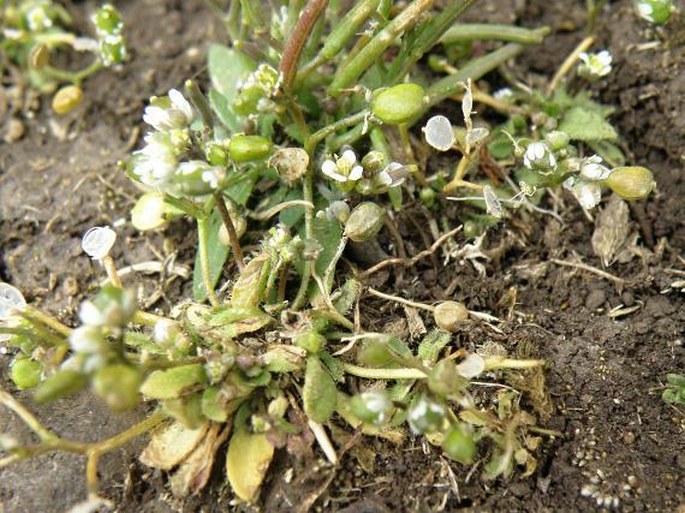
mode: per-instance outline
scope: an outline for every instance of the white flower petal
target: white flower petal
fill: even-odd
[[[363,167],[358,165],[353,167],[348,177],[348,179],[352,181],[356,181],[362,178],[363,172]]]
[[[186,118],[187,122],[191,121],[193,117],[193,113],[192,108],[190,104],[183,95],[182,93],[175,89],[171,89],[168,94],[171,102],[174,107],[182,112]]]
[[[341,162],[342,161],[351,167],[355,165],[357,161],[356,153],[352,150],[348,149],[343,152],[340,158]]]

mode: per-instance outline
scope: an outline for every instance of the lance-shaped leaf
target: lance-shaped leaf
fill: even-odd
[[[262,253],[250,261],[245,267],[233,287],[231,297],[231,305],[235,307],[256,307],[259,303],[260,297],[263,291],[263,282],[262,278],[265,270],[265,265],[268,261],[268,256]]]
[[[307,361],[303,391],[303,396],[304,410],[308,418],[318,423],[325,423],[335,410],[337,401],[337,392],[335,384],[330,374],[321,362],[317,356],[310,356]]]
[[[141,462],[150,467],[164,470],[168,470],[174,467],[180,463],[195,449],[206,433],[208,428],[208,423],[204,423],[196,429],[189,429],[178,422],[174,422],[152,432],[150,441],[139,457]]]
[[[239,498],[247,502],[251,502],[255,500],[274,454],[274,447],[268,440],[265,434],[252,434],[244,427],[236,430],[230,441],[227,454],[226,465],[227,476],[232,489]]]
[[[418,349],[418,355],[421,360],[429,364],[434,364],[438,359],[440,352],[449,342],[451,338],[451,334],[449,332],[439,329],[435,329],[428,333],[420,343]]]

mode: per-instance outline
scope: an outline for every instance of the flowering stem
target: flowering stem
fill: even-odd
[[[370,110],[366,109],[352,115],[341,119],[328,125],[313,133],[309,138],[305,147],[305,151],[312,157],[317,145],[327,137],[337,131],[341,129],[357,125],[364,122],[372,122],[374,117],[371,117]]]
[[[560,82],[568,73],[578,59],[580,54],[590,48],[594,42],[594,37],[590,36],[582,40],[579,44],[568,56],[555,74],[546,91],[547,96],[551,96],[554,91]]]
[[[315,261],[305,262],[299,290],[293,303],[293,309],[297,310],[303,306],[306,300],[310,280]],[[308,202],[313,205],[313,175],[311,167],[305,175],[303,181],[303,200]],[[313,237],[313,230],[312,226],[313,220],[313,208],[305,208],[305,237],[310,241]],[[312,154],[310,152],[310,159]]]
[[[342,366],[344,371],[348,374],[368,379],[381,379],[385,380],[406,379],[423,379],[427,377],[427,375],[423,370],[412,368],[369,368],[347,363],[343,363]]]
[[[47,327],[64,336],[69,336],[72,330],[52,316],[30,306],[27,306],[22,309],[22,316],[26,317],[30,321],[34,323],[37,322]]]
[[[101,261],[105,269],[107,274],[110,281],[114,287],[121,288],[122,284],[112,257],[107,254]]]
[[[210,274],[208,251],[208,219],[204,217],[197,219],[198,231],[198,244],[201,272],[203,284],[209,300],[212,306],[218,306],[219,302],[215,294]]]
[[[242,250],[236,230],[231,218],[223,197],[221,193],[217,191],[213,194],[215,202],[223,222],[227,230],[229,241],[235,257],[238,267],[241,272],[244,268],[244,258]]]
[[[328,0],[309,0],[302,13],[285,46],[279,68],[279,72],[282,78],[283,89],[287,92],[291,89],[296,75],[298,63],[303,49],[313,29],[315,24],[327,6]]]
[[[100,60],[96,59],[87,67],[82,70],[75,72],[60,69],[50,66],[46,66],[41,69],[41,71],[52,77],[78,85],[86,78],[100,70],[102,68],[102,64]]]
[[[330,96],[339,96],[343,90],[356,82],[359,78],[402,34],[416,23],[421,14],[425,13],[433,6],[434,0],[415,0],[409,5],[372,38],[366,46],[346,65],[339,68],[328,90]]]

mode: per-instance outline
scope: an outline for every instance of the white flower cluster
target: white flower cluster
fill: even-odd
[[[544,173],[553,172],[557,166],[557,160],[551,148],[547,142],[541,141],[536,141],[529,144],[527,147],[523,157],[525,167],[532,170]]]
[[[326,160],[322,163],[321,170],[323,174],[338,184],[339,188],[346,192],[354,189],[363,194],[376,194],[384,192],[391,188],[401,185],[409,174],[405,166],[396,162],[391,162],[376,169],[366,169],[358,162],[356,153],[350,149],[345,149],[341,156]]]
[[[578,169],[578,174],[570,177],[565,180],[563,184],[564,188],[571,191],[583,208],[588,209],[594,208],[601,201],[601,189],[600,182],[607,179],[612,170],[601,164],[602,160],[597,154],[593,156],[581,159],[576,159],[572,164],[572,168]]]

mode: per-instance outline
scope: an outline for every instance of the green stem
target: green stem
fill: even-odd
[[[210,274],[208,251],[208,218],[197,218],[198,232],[198,237],[199,255],[201,270],[203,284],[209,300],[212,306],[220,305],[215,293]]]
[[[60,69],[49,66],[42,67],[41,71],[50,76],[57,79],[79,85],[84,79],[98,71],[103,67],[100,60],[96,59],[87,67],[82,70],[75,72]]]
[[[373,37],[369,43],[344,67],[339,68],[328,90],[330,96],[338,96],[347,88],[358,81],[361,76],[402,34],[416,23],[420,16],[432,7],[434,0],[415,0]]]
[[[447,45],[478,40],[496,40],[527,45],[540,44],[550,32],[550,27],[542,27],[535,29],[528,29],[511,25],[489,24],[456,24],[446,31],[440,39],[441,43]]]
[[[341,119],[324,127],[311,135],[307,142],[305,149],[310,156],[313,156],[316,146],[328,136],[341,129],[356,125],[366,121],[371,122],[370,111],[366,109],[350,116]]]
[[[207,99],[200,89],[196,82],[192,80],[186,80],[185,85],[185,91],[191,102],[199,112],[205,126],[210,129],[214,127],[214,119],[210,105]]]
[[[342,363],[343,370],[348,374],[368,379],[381,379],[386,380],[409,379],[422,379],[427,378],[427,374],[420,369],[410,368],[369,368],[347,363]]]
[[[428,104],[425,111],[439,103],[450,96],[463,89],[462,83],[470,78],[474,81],[479,79],[483,76],[496,68],[515,56],[523,50],[523,46],[515,43],[511,43],[484,56],[471,61],[453,75],[448,76],[440,80],[431,86],[427,91],[427,95],[429,99]]]
[[[184,198],[179,198],[172,196],[168,194],[164,194],[164,202],[173,207],[196,219],[199,219],[205,216],[203,211],[196,203],[191,200]]]
[[[312,273],[312,269],[316,261],[305,262],[299,290],[293,303],[293,309],[297,310],[303,307],[307,298],[307,293]],[[303,200],[313,205],[313,172],[310,164],[310,168],[305,175],[303,182]],[[305,237],[308,241],[313,239],[313,224],[314,208],[305,208]]]
[[[52,316],[30,306],[26,306],[22,311],[22,316],[24,316],[30,321],[39,323],[64,336],[69,336],[72,330]]]
[[[451,0],[443,11],[420,29],[420,32],[410,47],[405,52],[401,52],[393,64],[390,72],[390,76],[394,83],[400,80],[409,73],[416,62],[421,59],[423,55],[436,45],[440,38],[452,25],[476,0]]]

